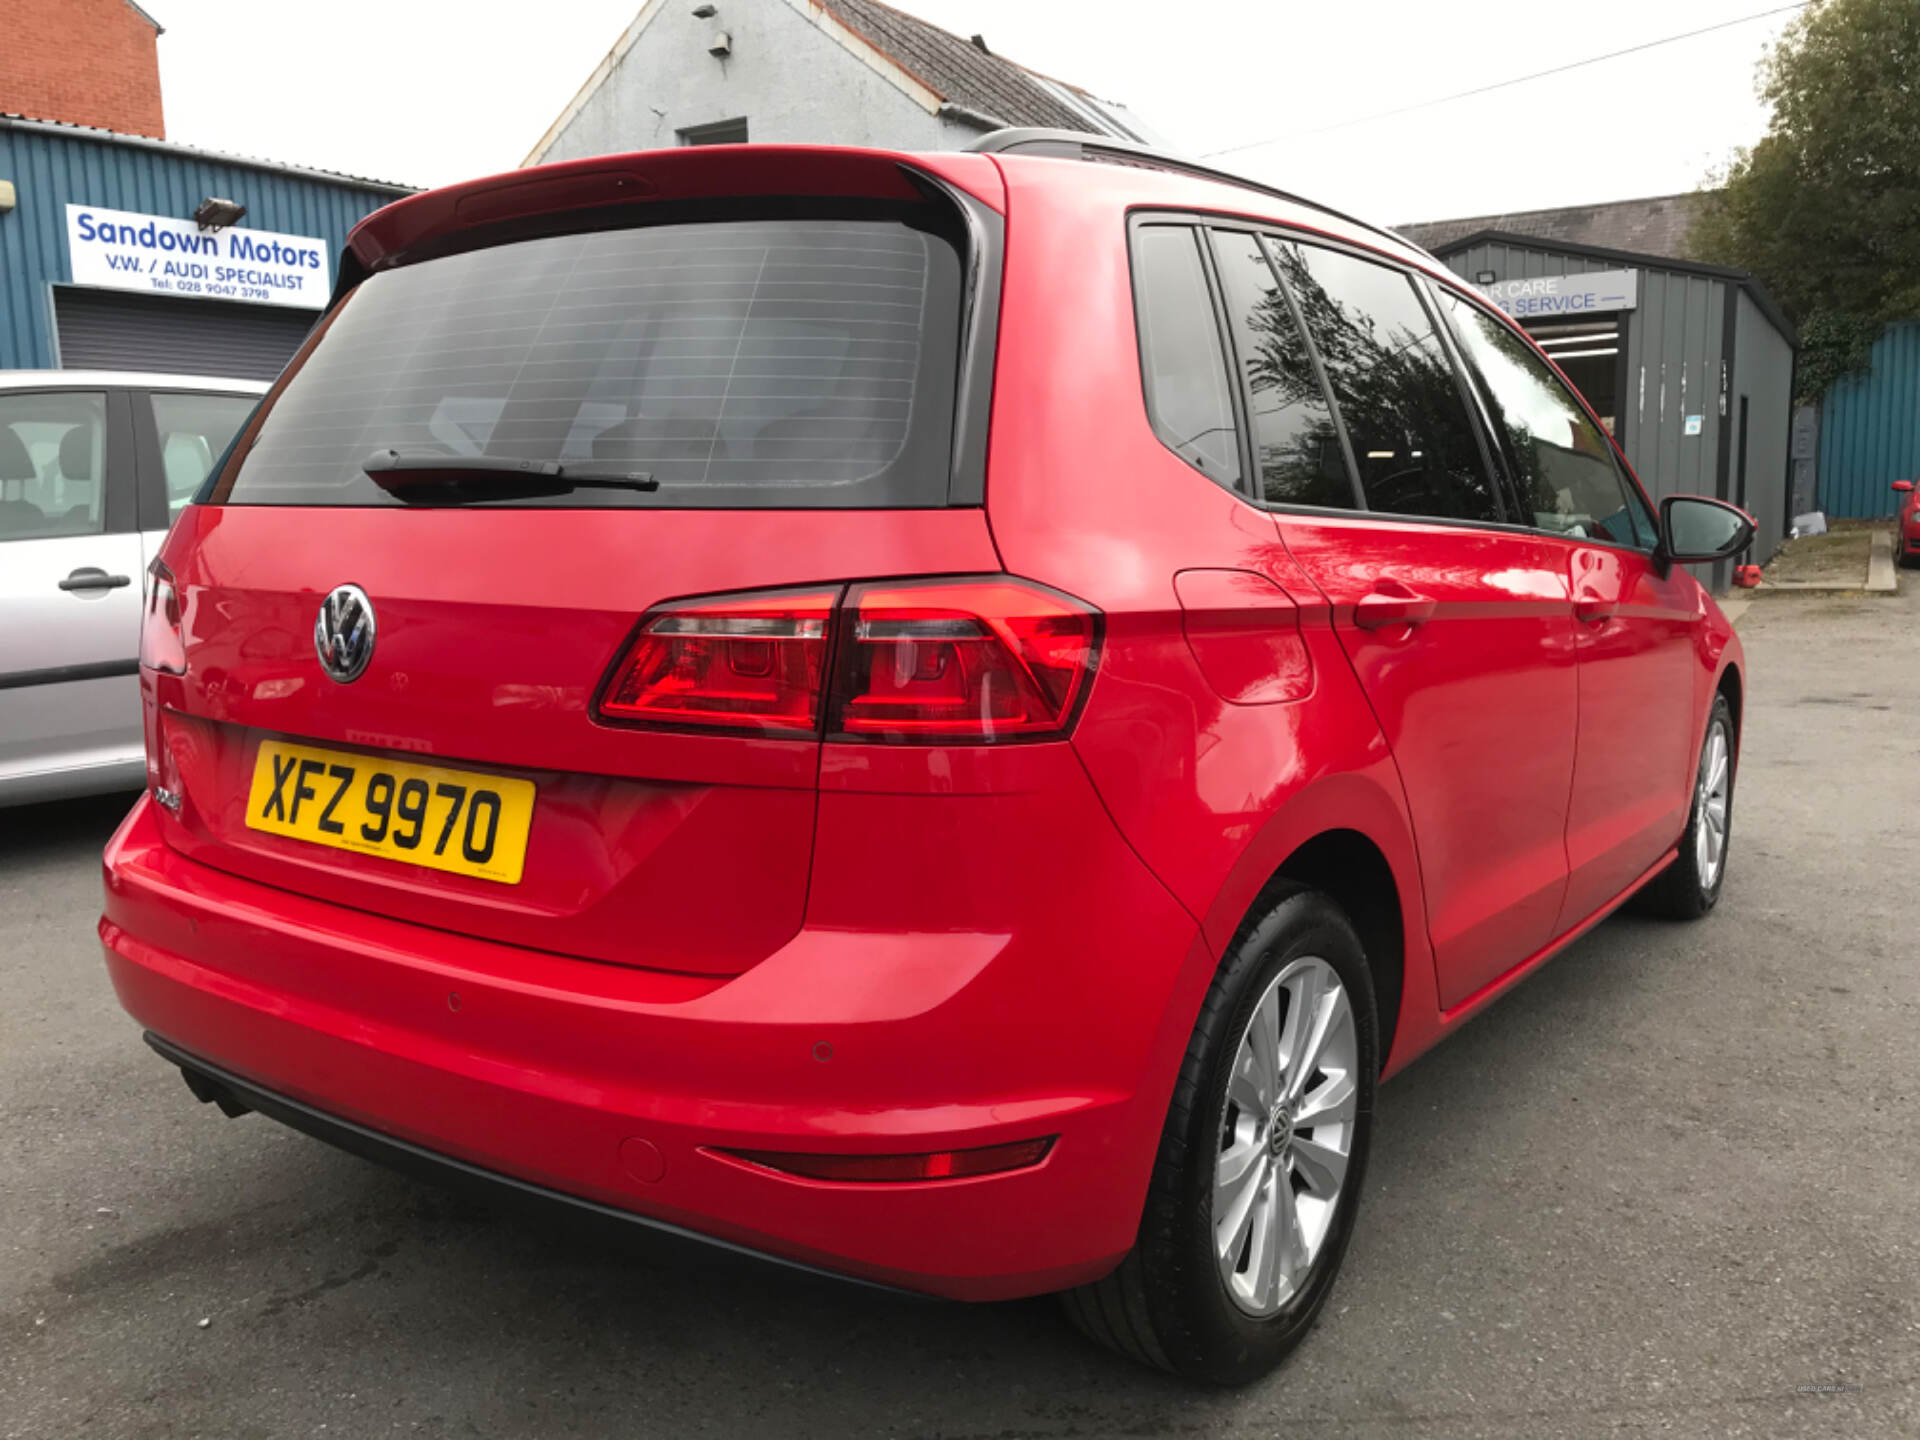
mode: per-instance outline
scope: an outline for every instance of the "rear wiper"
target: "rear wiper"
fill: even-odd
[[[390,448],[375,451],[362,462],[362,470],[386,492],[409,504],[458,505],[489,501],[551,497],[567,494],[581,488],[653,492],[660,484],[650,473],[606,464],[532,460],[501,456],[461,456],[402,453]]]

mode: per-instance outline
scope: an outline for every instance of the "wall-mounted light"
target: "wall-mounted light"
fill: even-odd
[[[234,225],[247,214],[247,207],[243,204],[227,199],[209,196],[205,198],[191,215],[196,225],[203,229],[218,229]]]
[[[1474,277],[1475,283],[1484,285],[1496,283],[1498,278],[1496,272],[1489,270],[1482,270],[1475,273]]]
[[[16,190],[13,182],[5,180],[0,180],[0,214],[4,214],[13,210],[17,202]]]
[[[710,54],[723,58],[731,53],[731,35],[725,31],[720,31],[715,34],[709,43],[708,48]]]

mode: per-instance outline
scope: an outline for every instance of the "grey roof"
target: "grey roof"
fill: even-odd
[[[1047,81],[1019,64],[982,50],[969,41],[875,0],[819,0],[823,8],[943,100],[995,125],[1064,129],[1082,132],[1092,131],[1095,114],[1074,110],[1050,92]],[[1058,81],[1050,83],[1079,96],[1087,93]],[[1104,126],[1092,133],[1112,133]]]
[[[1566,207],[1397,225],[1394,230],[1434,254],[1470,237],[1490,230],[1535,238],[1549,245],[1557,241],[1674,259],[1697,259],[1688,246],[1688,233],[1702,196],[1697,191],[1679,194]]]
[[[0,129],[35,130],[190,157],[214,163],[243,167],[356,188],[385,192],[397,196],[417,193],[420,187],[366,177],[202,148],[177,142],[69,122],[45,119],[14,112],[0,112]]]

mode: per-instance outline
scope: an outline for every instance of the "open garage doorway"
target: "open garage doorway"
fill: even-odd
[[[1523,321],[1524,327],[1567,376],[1600,417],[1610,435],[1619,436],[1620,407],[1626,403],[1626,344],[1623,312],[1600,321]]]

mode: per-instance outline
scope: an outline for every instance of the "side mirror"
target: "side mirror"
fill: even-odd
[[[1698,563],[1718,561],[1740,553],[1752,543],[1756,528],[1753,518],[1737,507],[1719,500],[1690,495],[1671,495],[1662,500],[1660,507],[1660,542],[1664,559],[1680,563]]]
[[[1892,482],[1891,489],[1896,492],[1907,493],[1911,492],[1915,489],[1914,481],[1902,479]]]

